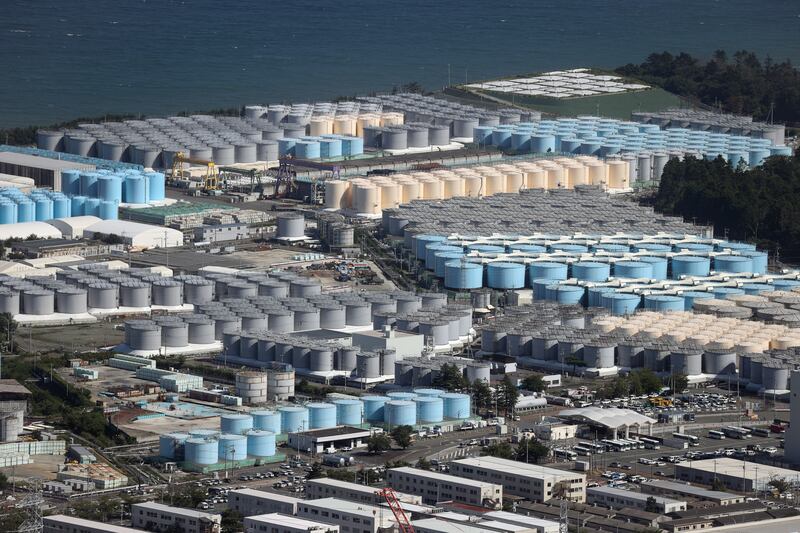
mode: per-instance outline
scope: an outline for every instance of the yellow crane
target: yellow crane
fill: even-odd
[[[214,191],[220,189],[220,183],[218,171],[214,161],[190,157],[183,152],[179,152],[174,155],[171,173],[172,180],[182,177],[181,171],[183,164],[189,164],[198,165],[206,167],[206,173],[203,179],[202,191]]]

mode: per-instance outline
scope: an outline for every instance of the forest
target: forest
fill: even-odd
[[[666,165],[654,203],[657,211],[678,216],[704,224],[713,224],[718,237],[752,242],[779,255],[780,260],[792,263],[800,262],[800,154],[796,153],[793,157],[769,157],[762,166],[751,169],[733,168],[720,157],[712,161],[688,157],[684,161],[672,160]]]
[[[753,116],[757,120],[763,121],[767,119],[774,104],[774,121],[790,124],[800,124],[800,71],[789,61],[775,62],[768,56],[762,60],[754,53],[747,51],[737,51],[730,58],[726,52],[718,50],[706,61],[684,53],[674,55],[668,52],[653,53],[641,65],[629,64],[616,69],[617,74],[638,79],[693,101],[731,113]]]

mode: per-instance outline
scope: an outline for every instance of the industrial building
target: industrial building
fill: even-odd
[[[24,417],[28,410],[28,401],[31,394],[28,389],[15,380],[11,379],[0,379],[0,442],[12,442],[18,440],[20,434],[22,433],[24,424]]]
[[[710,490],[687,483],[680,483],[664,480],[657,480],[639,482],[640,491],[643,493],[678,499],[687,499],[706,502],[711,502],[720,506],[724,506],[745,502],[745,496],[721,491]]]
[[[148,531],[163,532],[181,531],[185,533],[221,533],[221,515],[166,505],[154,502],[144,502],[131,504],[131,522],[133,527],[140,528]]]
[[[425,336],[405,331],[399,331],[390,327],[381,330],[356,332],[351,335],[353,345],[359,346],[363,350],[367,352],[379,353],[382,351],[391,350],[395,353],[397,358],[404,358],[417,356],[422,353],[425,347]]]
[[[535,502],[545,502],[556,497],[576,502],[584,502],[586,498],[586,476],[579,473],[532,464],[528,464],[494,457],[485,456],[481,457],[458,459],[450,463],[450,473],[455,476],[490,483],[500,484],[507,495],[520,496]]]
[[[344,426],[292,433],[288,434],[288,447],[314,454],[331,453],[343,448],[349,448],[353,449],[366,447],[367,441],[371,434],[370,430]],[[336,416],[336,405],[331,411],[332,416]]]
[[[228,507],[236,511],[245,517],[275,513],[292,516],[297,514],[298,506],[303,500],[287,495],[252,489],[237,489],[230,491],[228,498]]]
[[[450,475],[408,467],[391,468],[387,472],[387,482],[393,488],[406,493],[422,496],[423,502],[433,504],[444,501],[451,501],[481,507],[494,508],[501,505],[503,494],[503,485],[484,481],[477,481],[457,475]]]
[[[676,500],[669,498],[606,486],[586,488],[586,500],[588,504],[602,505],[611,508],[625,508],[629,507],[644,510],[648,504],[648,500],[655,505],[662,514],[666,514],[687,509],[687,502],[684,500]]]
[[[313,499],[332,497],[346,500],[374,505],[379,505],[385,503],[383,498],[379,496],[376,488],[365,485],[358,484],[345,481],[327,478],[310,479],[306,484],[306,498]],[[404,494],[396,491],[395,495],[398,501],[413,504],[422,504],[422,497],[418,495]]]
[[[560,419],[552,420],[546,419],[532,426],[533,433],[537,439],[542,440],[549,441],[570,440],[575,438],[578,426],[574,424],[566,424]]]
[[[613,439],[620,438],[627,438],[632,428],[638,433],[651,434],[653,425],[657,423],[656,420],[629,409],[619,408],[601,408],[592,406],[590,407],[563,410],[557,414],[561,418],[574,423],[585,424],[599,429],[604,433],[609,434]]]
[[[416,533],[480,533],[484,532],[497,533],[533,533],[540,530],[516,524],[485,520],[478,520],[452,521],[437,517],[435,518],[428,518],[411,521]]]
[[[65,464],[59,465],[59,469],[55,476],[58,481],[76,480],[80,480],[93,483],[99,490],[120,488],[128,485],[128,478],[117,470],[106,464],[96,463],[90,464]]]
[[[56,191],[61,191],[61,173],[66,170],[89,171],[94,170],[94,165],[27,154],[2,151],[0,155],[0,173],[17,176],[32,178],[36,187],[44,188],[49,187]]]
[[[137,249],[162,248],[182,246],[184,241],[183,235],[180,231],[169,228],[158,227],[124,220],[105,220],[86,227],[83,233],[84,238],[93,239],[104,236],[112,236],[120,238],[124,244]]]
[[[248,239],[251,235],[249,224],[237,223],[228,223],[230,224],[205,225],[194,228],[194,238],[195,242],[201,242],[214,243],[234,240]]]
[[[748,493],[766,490],[771,479],[782,478],[791,483],[800,483],[800,472],[784,468],[763,464],[744,461],[727,457],[722,457],[715,459],[704,459],[685,464],[676,464],[675,469],[676,478],[680,480],[703,485],[711,485],[715,479],[722,483],[727,489],[739,492]]]
[[[297,506],[297,517],[337,525],[342,532],[351,532],[358,531],[362,533],[376,533],[386,528],[392,528],[395,522],[392,512],[382,507],[359,503],[333,498],[323,498],[314,500],[301,500]]]
[[[338,525],[329,524],[324,522],[308,520],[277,513],[265,514],[245,517],[244,522],[244,533],[339,533],[340,529]]]
[[[93,521],[65,515],[56,514],[42,517],[43,528],[41,532],[46,533],[141,533],[142,530],[129,527],[125,527],[108,523]]]

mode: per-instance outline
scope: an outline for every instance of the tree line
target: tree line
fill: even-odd
[[[760,166],[752,169],[734,168],[720,157],[712,161],[689,157],[682,161],[672,160],[666,165],[654,203],[656,210],[664,214],[675,215],[704,224],[712,224],[718,237],[752,242],[761,247],[780,254],[782,259],[793,261],[800,259],[800,155],[796,154],[792,157],[770,157]]]
[[[730,58],[725,51],[717,50],[707,61],[684,53],[674,55],[668,52],[653,53],[641,64],[628,64],[615,70],[620,75],[639,79],[650,84],[659,86],[670,92],[709,106],[719,107],[728,112],[752,116],[758,120],[766,120],[774,105],[774,121],[800,124],[800,71],[789,61],[775,62],[768,56],[762,60],[755,54],[744,50],[735,52]]]

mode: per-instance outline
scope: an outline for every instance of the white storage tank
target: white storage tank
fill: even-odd
[[[302,213],[288,212],[286,213],[279,213],[277,216],[277,232],[276,237],[280,239],[299,239],[304,237],[305,233],[305,219]]]
[[[264,404],[267,400],[267,385],[268,379],[266,372],[247,371],[245,372],[240,372],[235,375],[235,385],[236,395],[242,398],[243,403],[250,405]]]

